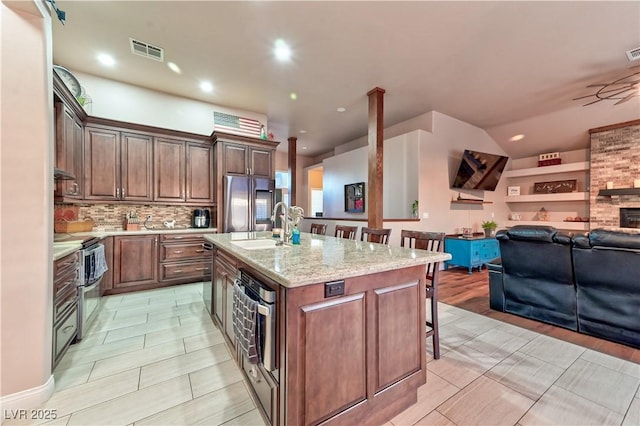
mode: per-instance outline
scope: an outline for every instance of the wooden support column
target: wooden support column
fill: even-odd
[[[366,93],[369,98],[368,123],[368,188],[367,192],[368,196],[368,227],[377,228],[382,228],[383,224],[383,114],[383,101],[385,90],[381,88],[377,87]]]
[[[288,137],[289,146],[288,144],[288,161],[289,183],[289,205],[291,206],[296,205],[296,183],[297,173],[296,162],[297,156],[296,152],[297,148],[297,137]]]

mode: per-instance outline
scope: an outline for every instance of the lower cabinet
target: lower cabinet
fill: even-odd
[[[136,235],[134,236],[118,236],[114,237],[114,270],[113,289],[136,287],[153,284],[157,284],[158,256],[158,235]]]
[[[62,357],[73,340],[77,336],[78,326],[78,285],[80,278],[80,252],[75,252],[54,262],[53,301],[53,322],[52,345],[52,370],[56,367]]]
[[[233,286],[238,273],[235,260],[226,256],[219,251],[216,251],[215,257],[213,262],[214,268],[212,280],[213,280],[213,314],[214,320],[224,333],[226,338],[231,345],[235,348],[235,336],[233,328],[232,312],[233,310]]]
[[[179,282],[194,282],[211,280],[211,252],[204,249],[204,234],[196,234],[186,233],[184,234],[161,234],[160,239],[160,282],[166,283]]]
[[[488,238],[480,237],[473,238],[445,237],[445,252],[452,254],[452,259],[445,263],[445,268],[452,266],[458,266],[467,267],[471,275],[472,269],[476,267],[480,268],[494,259],[500,257],[499,242],[493,237]]]

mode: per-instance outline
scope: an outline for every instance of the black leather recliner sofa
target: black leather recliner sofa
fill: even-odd
[[[558,232],[555,228],[546,226],[525,226],[519,225],[506,230],[499,231],[496,236],[500,244],[502,267],[502,284],[504,296],[504,311],[577,331],[576,306],[576,296],[572,266],[571,249],[571,235]],[[493,264],[490,270],[492,277],[496,270]]]
[[[492,309],[511,313],[640,348],[640,234],[596,229],[587,234],[575,236],[558,232],[554,227],[518,225],[506,230],[499,231],[496,236],[500,244],[502,258],[489,264],[490,305]]]
[[[634,346],[640,348],[640,235],[597,229],[587,234],[574,237],[573,257],[577,296],[578,329],[583,333],[592,335]]]

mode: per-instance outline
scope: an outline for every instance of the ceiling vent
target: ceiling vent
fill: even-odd
[[[629,60],[630,61],[640,60],[640,47],[634,49],[626,51],[626,54]]]
[[[131,52],[134,54],[158,61],[163,63],[164,55],[164,51],[163,49],[141,41],[130,38]]]

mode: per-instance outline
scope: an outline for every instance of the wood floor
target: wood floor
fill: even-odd
[[[634,362],[640,363],[640,350],[631,347],[571,331],[566,329],[524,318],[512,314],[491,310],[489,306],[488,273],[486,269],[479,272],[475,270],[470,276],[466,268],[451,268],[440,273],[439,292],[438,300],[443,303],[451,305],[489,317],[534,331],[623,359]]]

